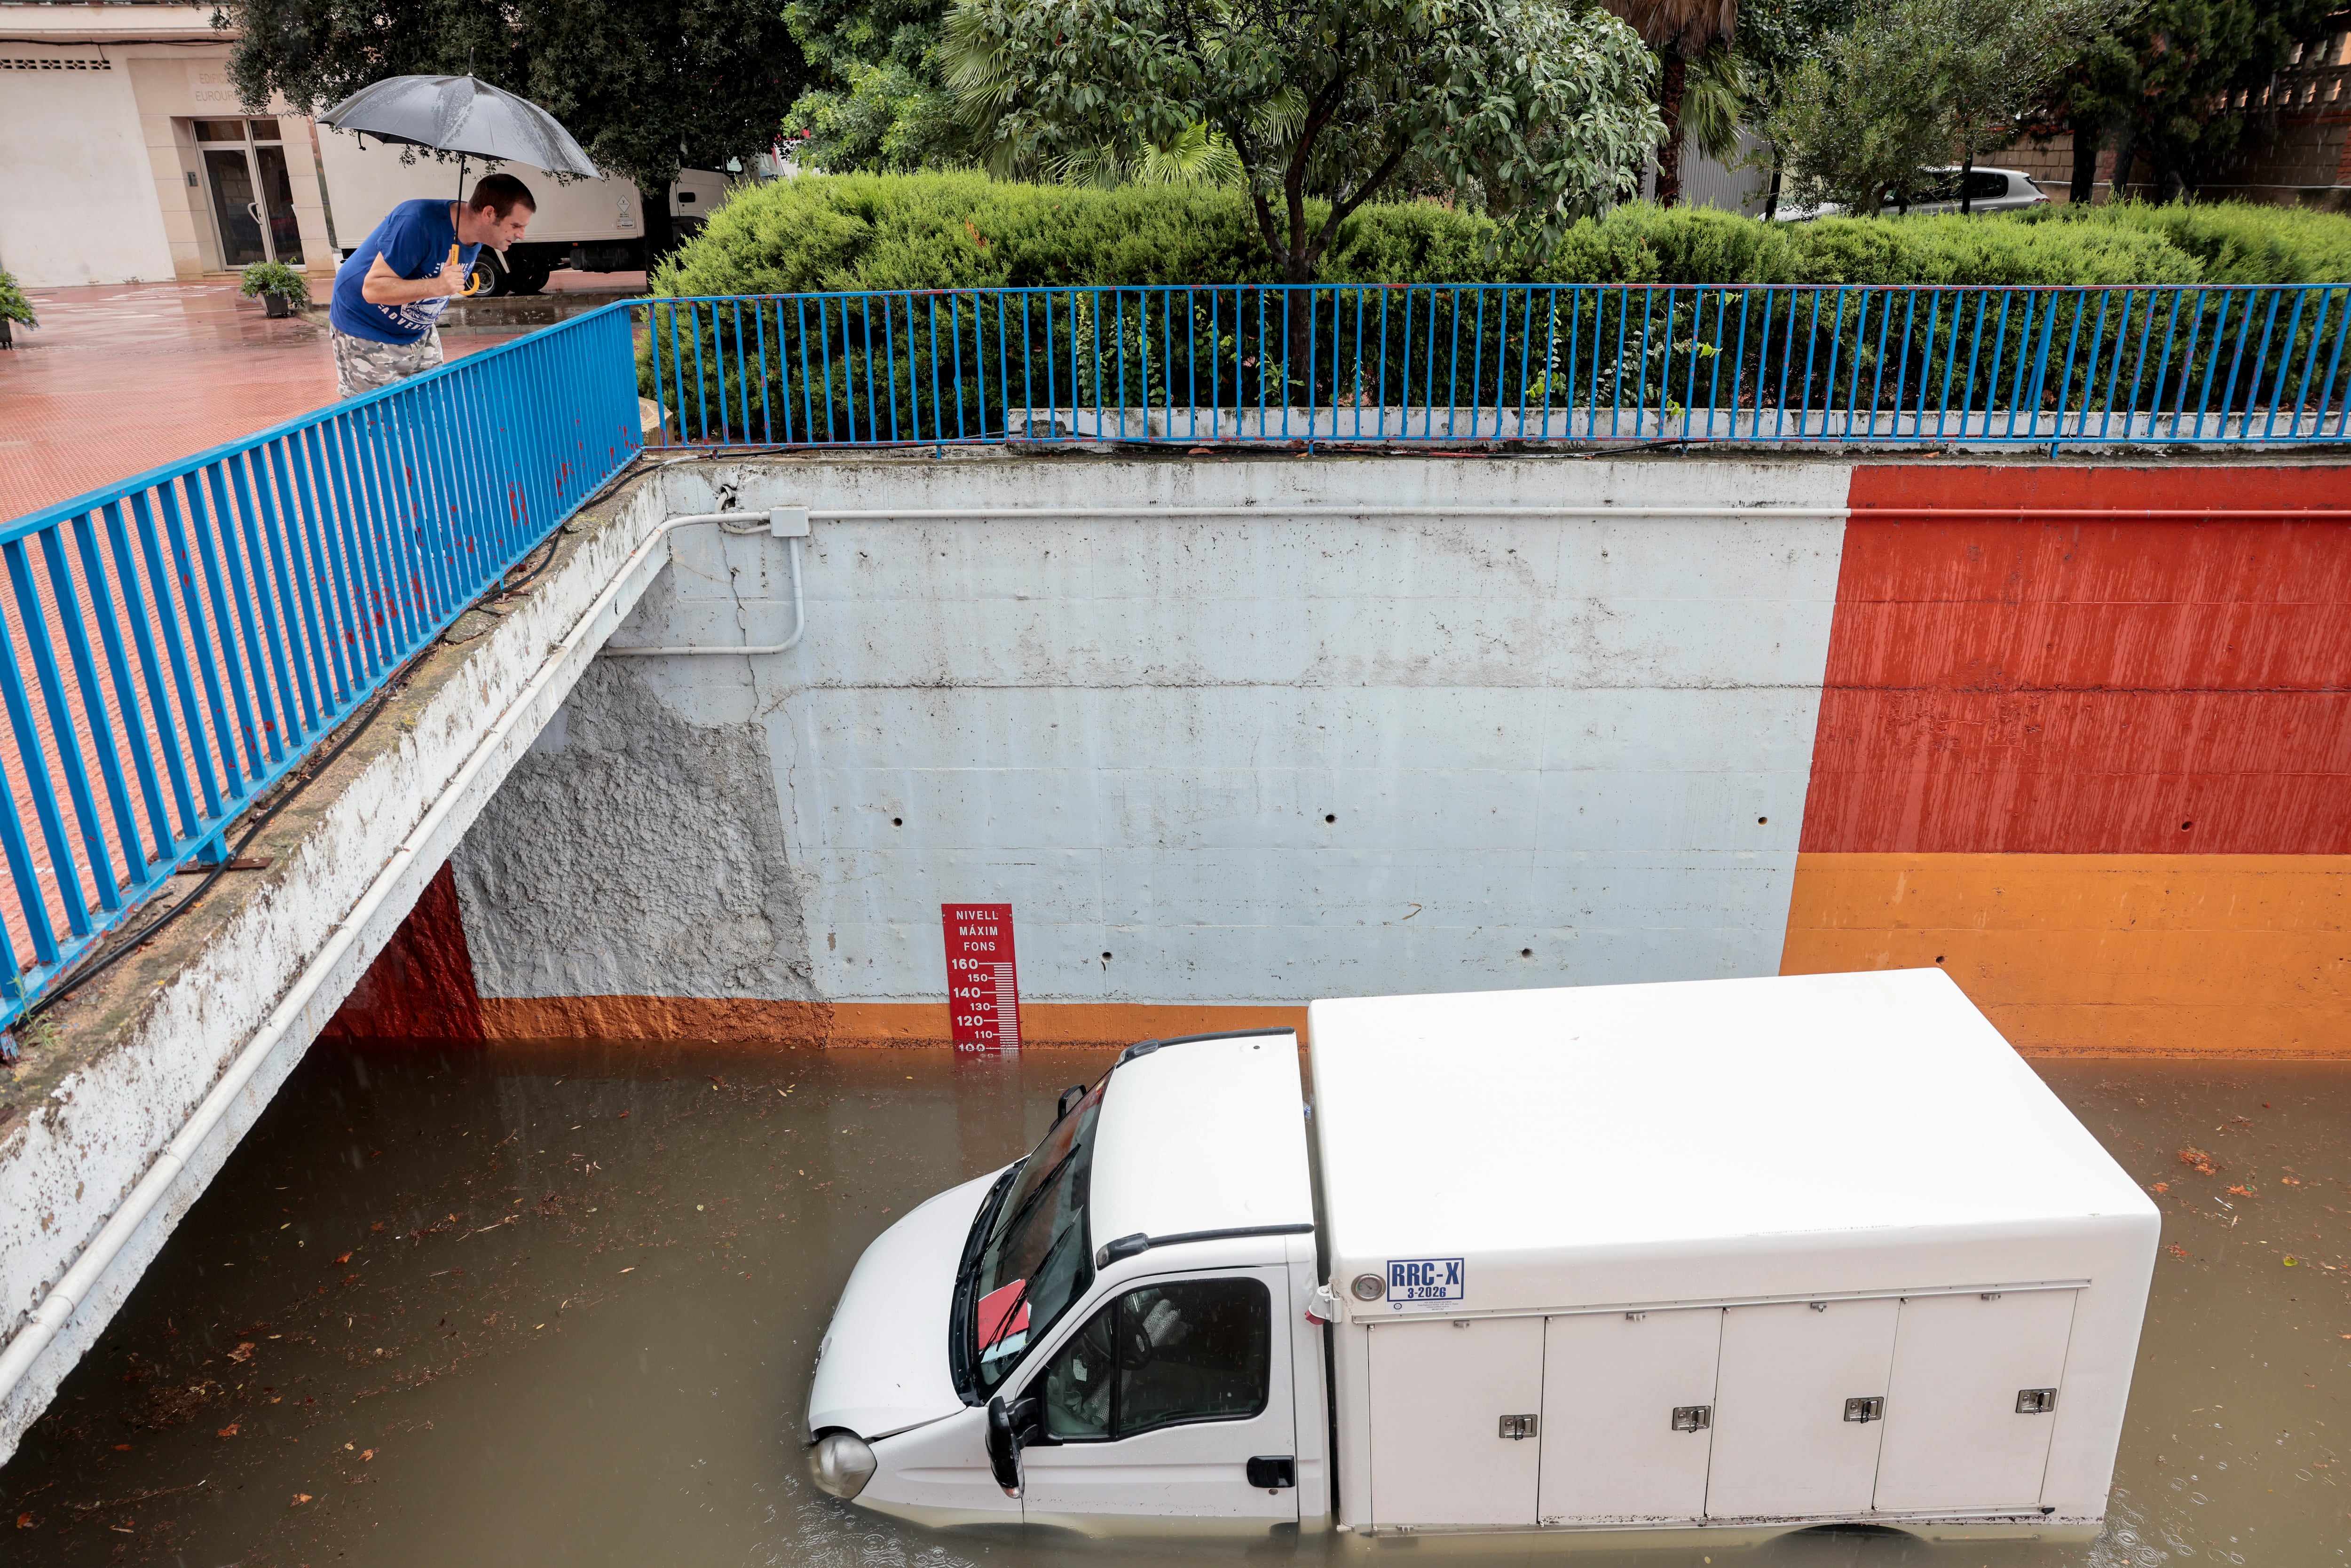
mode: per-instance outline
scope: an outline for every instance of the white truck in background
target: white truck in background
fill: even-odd
[[[559,182],[552,175],[526,166],[467,160],[462,179],[467,190],[485,173],[504,170],[528,184],[538,204],[525,240],[511,246],[503,257],[486,246],[475,261],[480,295],[538,294],[554,270],[566,267],[585,272],[635,271],[649,265],[642,199],[634,183],[616,177]],[[337,250],[343,257],[394,205],[413,198],[459,197],[460,166],[418,152],[403,162],[402,146],[320,125],[318,149]],[[686,169],[669,187],[671,231],[682,240],[727,199],[733,176],[718,170]]]
[[[872,1242],[850,1278],[820,1347],[806,1419],[816,1484],[857,1504],[937,1527],[1035,1522],[1091,1533],[1334,1529],[1368,1537],[1691,1528],[1748,1537],[1822,1524],[1871,1523],[1933,1538],[2090,1538],[2104,1517],[2159,1233],[2154,1205],[1939,969],[1324,1001],[1310,1007],[1311,1100],[1302,1116],[1296,1036],[1276,1030],[1141,1042],[1098,1082],[1065,1092],[1055,1124],[1030,1156],[929,1199]]]

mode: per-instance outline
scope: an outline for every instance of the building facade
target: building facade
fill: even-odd
[[[128,3],[70,5],[0,0],[0,266],[29,287],[192,278],[225,274],[254,261],[278,260],[329,277],[337,260],[314,124],[277,99],[260,113],[246,110],[226,75],[233,34],[214,28],[210,5]]]
[[[2241,90],[2232,106],[2249,114],[2244,135],[2236,152],[2212,176],[2198,182],[2198,195],[2209,200],[2231,199],[2351,212],[2351,11],[2336,16],[2335,28],[2324,41],[2300,48],[2294,62],[2263,89]],[[1986,162],[2024,171],[2053,201],[2068,200],[2074,157],[2072,132],[2061,131],[2048,137],[2023,139]],[[2127,193],[2140,200],[2162,200],[2151,160],[2143,149],[2122,182]],[[2110,138],[2098,155],[2094,201],[2109,200],[2115,185],[2116,150]]]

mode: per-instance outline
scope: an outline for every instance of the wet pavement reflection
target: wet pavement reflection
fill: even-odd
[[[1038,1051],[1010,1061],[963,1061],[935,1051],[750,1053],[629,1043],[313,1051],[0,1477],[0,1544],[9,1563],[793,1563],[826,1568],[1029,1568],[1101,1559],[1193,1564],[1457,1556],[1440,1542],[1374,1546],[1313,1534],[1249,1545],[1117,1545],[927,1533],[824,1498],[806,1479],[799,1428],[815,1345],[847,1272],[869,1239],[923,1197],[1022,1153],[1050,1123],[1056,1092],[1106,1068],[1109,1053]],[[1696,1533],[1663,1534],[1637,1552],[1552,1536],[1474,1554],[1483,1565],[1573,1556],[1578,1563],[2147,1568],[2168,1563],[2337,1564],[2351,1548],[2343,1396],[2351,1337],[2344,1268],[2351,1065],[2089,1061],[2036,1065],[2164,1209],[2164,1239],[2105,1538],[2094,1544],[1931,1544],[1890,1532],[1810,1532],[1745,1549]]]

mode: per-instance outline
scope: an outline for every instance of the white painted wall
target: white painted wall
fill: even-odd
[[[946,900],[1008,900],[1016,906],[1023,996],[1034,1001],[1284,1003],[1361,994],[1771,974],[1780,958],[1834,599],[1842,523],[1832,517],[1607,518],[1609,506],[1841,507],[1849,468],[1828,461],[1614,462],[1533,459],[783,461],[679,470],[665,478],[673,513],[708,509],[714,473],[737,485],[743,507],[1130,506],[1125,518],[817,521],[807,552],[808,636],[793,653],[759,659],[635,659],[630,667],[691,724],[764,729],[799,890],[815,989],[826,1000],[933,1001],[945,994],[937,906]],[[673,536],[677,562],[614,643],[772,642],[790,622],[779,544],[704,530]],[[1426,501],[1458,507],[1444,517],[1368,519],[1284,514],[1287,505]],[[1261,506],[1244,519],[1149,518],[1150,505]],[[1510,518],[1479,507],[1590,503],[1592,518]],[[543,965],[589,996],[620,989],[594,964]]]
[[[28,287],[169,278],[175,274],[130,70],[119,61],[110,70],[0,70],[0,264]],[[96,57],[96,50],[16,43],[0,47],[13,57]]]

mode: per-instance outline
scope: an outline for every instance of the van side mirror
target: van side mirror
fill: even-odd
[[[1077,1084],[1065,1089],[1058,1099],[1056,1122],[1066,1118],[1083,1100],[1088,1091],[1085,1084]]]
[[[1025,1483],[1020,1449],[1035,1437],[1039,1406],[1033,1396],[1009,1403],[1000,1395],[992,1398],[987,1407],[986,1444],[992,1476],[1008,1497],[1021,1497]]]

